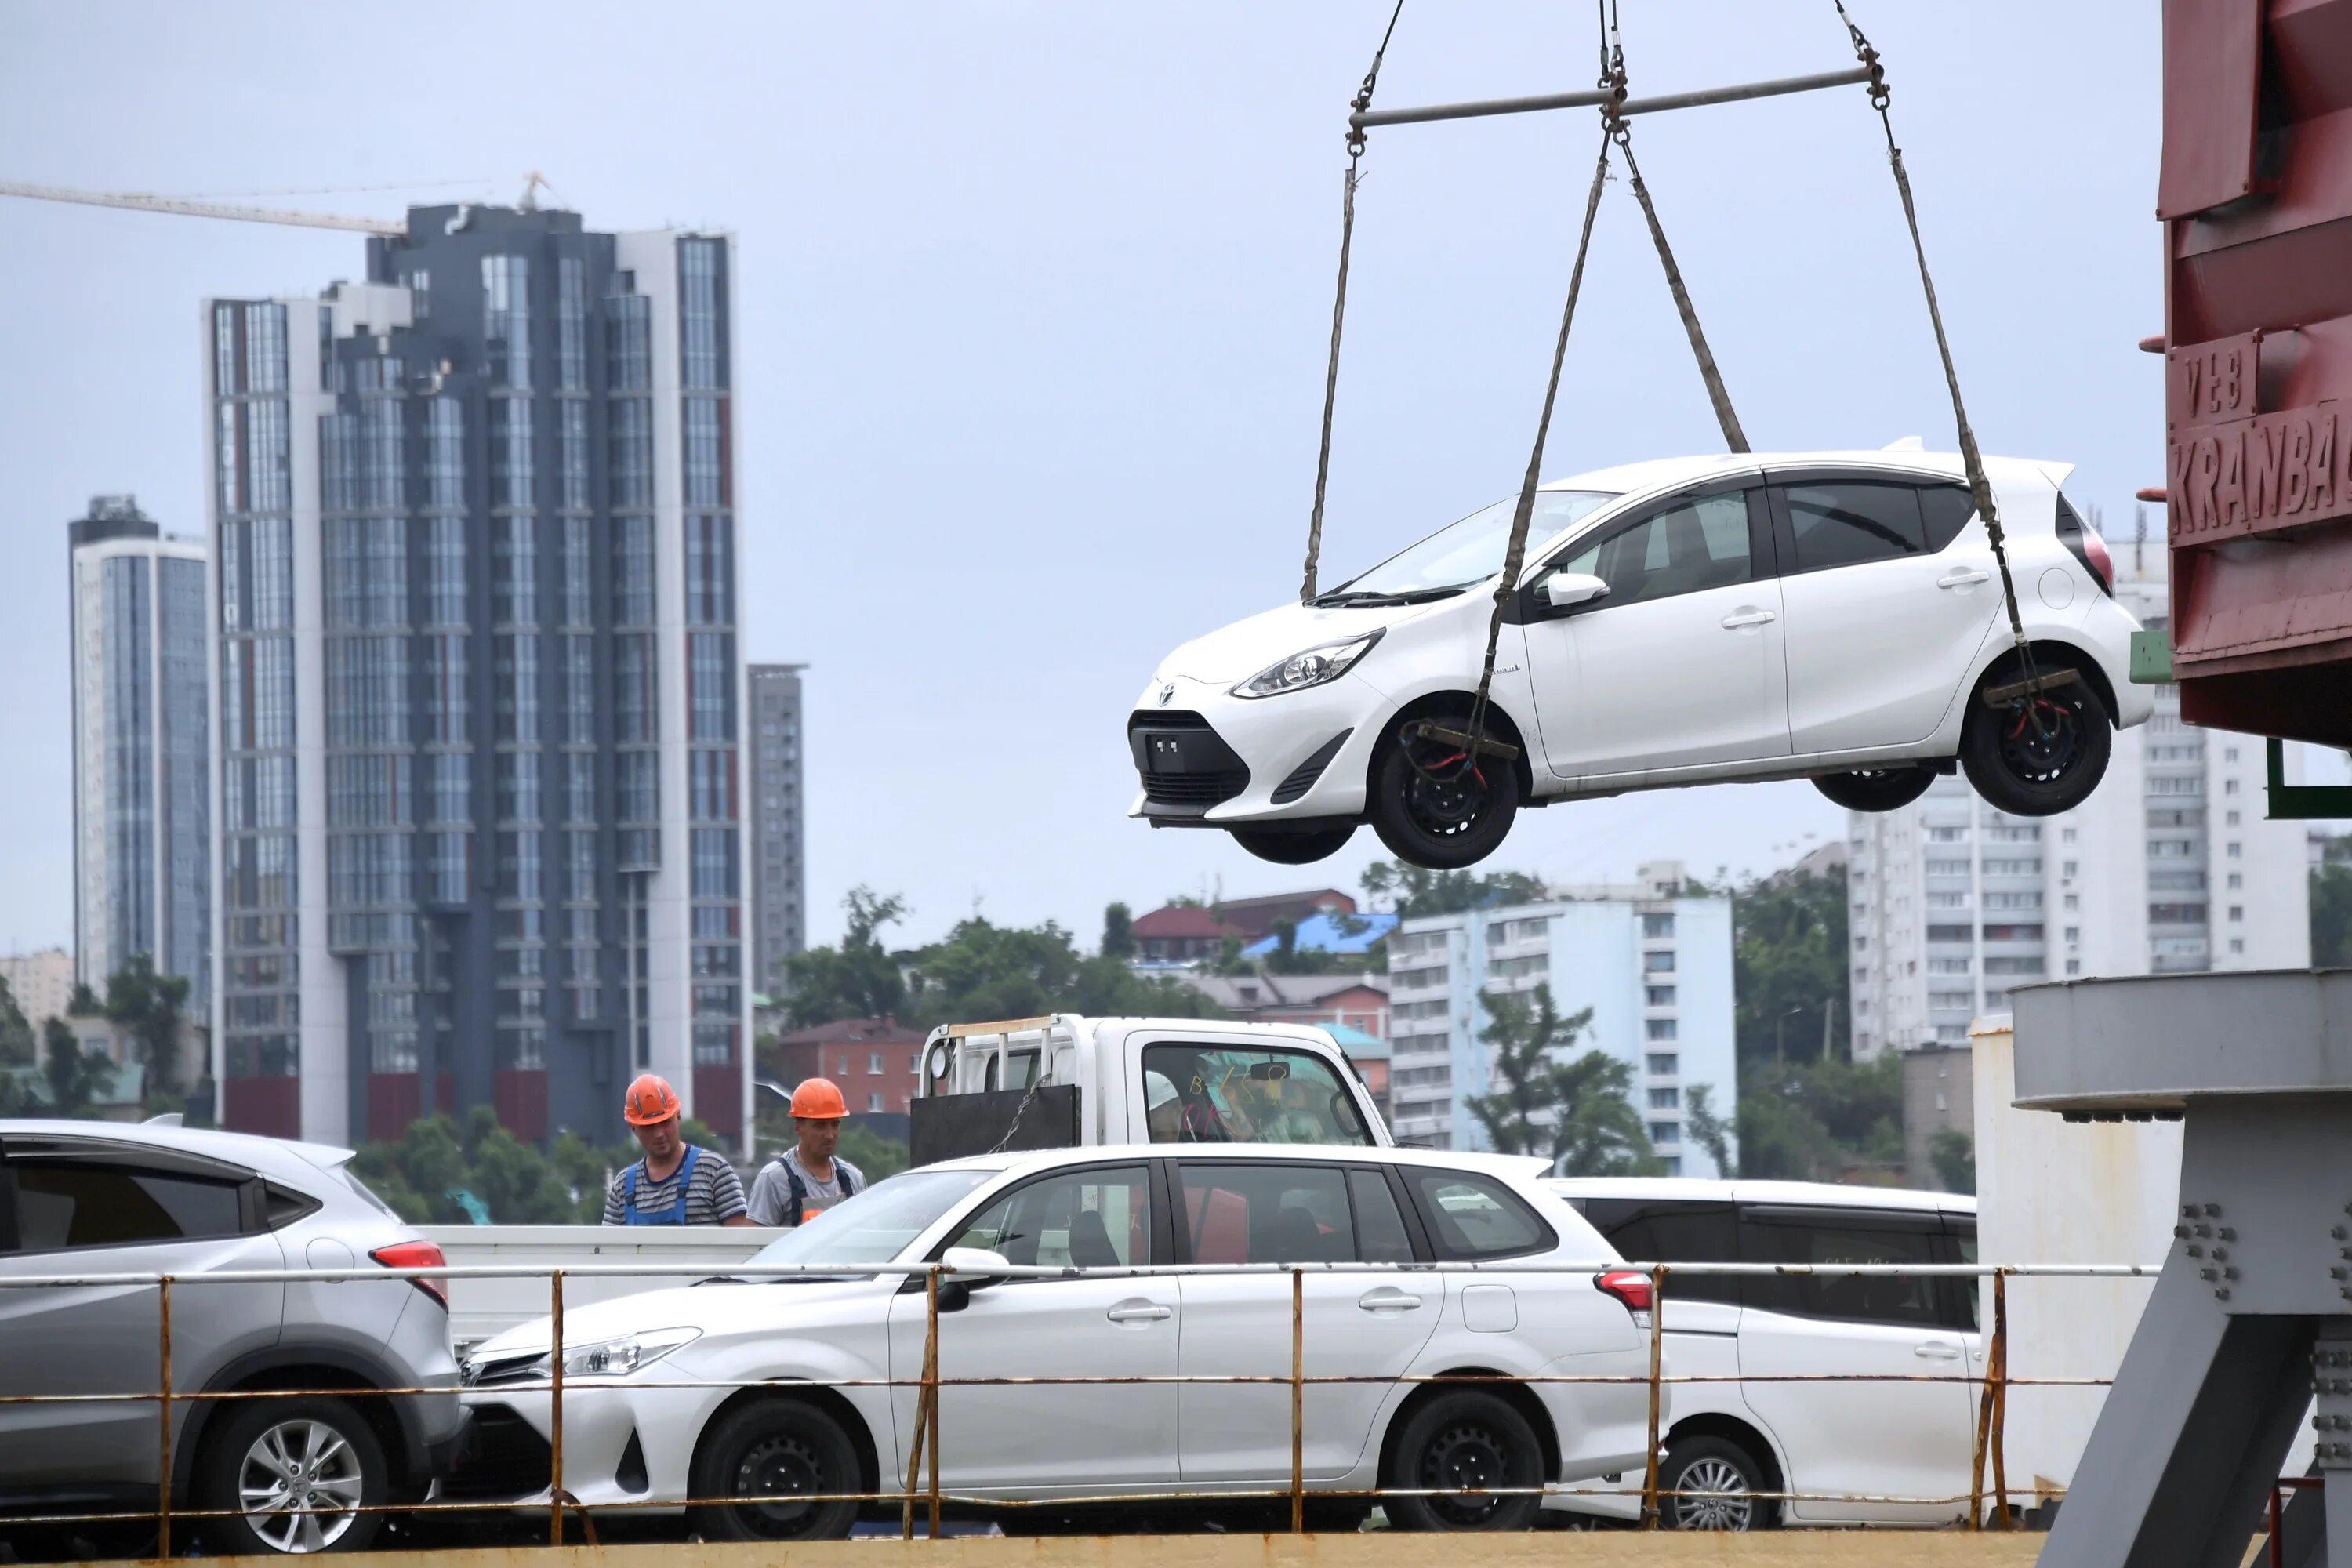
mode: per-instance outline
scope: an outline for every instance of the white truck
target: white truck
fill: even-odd
[[[1065,1014],[1025,1019],[940,1026],[927,1037],[911,1121],[912,1158],[917,1164],[1002,1148],[1023,1150],[1108,1144],[1193,1142],[1274,1142],[1387,1147],[1392,1142],[1360,1073],[1328,1034],[1312,1026],[1160,1018],[1091,1018]]]

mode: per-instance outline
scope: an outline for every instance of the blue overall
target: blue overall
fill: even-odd
[[[686,1225],[688,1197],[700,1149],[689,1143],[677,1173],[677,1195],[674,1205],[663,1211],[642,1210],[635,1202],[639,1177],[646,1170],[646,1162],[642,1159],[629,1167],[626,1173],[624,1197],[624,1224],[628,1226]]]

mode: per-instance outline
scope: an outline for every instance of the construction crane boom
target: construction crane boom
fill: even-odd
[[[0,195],[174,215],[397,237],[407,233],[404,221],[193,200],[148,194],[100,192],[0,181]]]

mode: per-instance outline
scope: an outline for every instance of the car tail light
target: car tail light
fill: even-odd
[[[389,1245],[370,1252],[371,1259],[388,1268],[415,1268],[446,1267],[446,1259],[437,1245],[428,1240],[417,1239]],[[415,1278],[409,1281],[446,1309],[450,1305],[445,1279],[436,1278]]]
[[[1620,1300],[1632,1314],[1646,1314],[1652,1310],[1654,1298],[1652,1282],[1648,1276],[1635,1270],[1618,1269],[1604,1272],[1595,1277],[1596,1289]]]
[[[2056,531],[2060,538],[2101,589],[2112,598],[2115,573],[2111,554],[2101,534],[2061,495],[2057,501]]]

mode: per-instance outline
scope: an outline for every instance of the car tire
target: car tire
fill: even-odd
[[[1664,1528],[1683,1531],[1748,1531],[1770,1528],[1778,1515],[1775,1502],[1751,1495],[1772,1490],[1762,1468],[1748,1449],[1722,1437],[1696,1435],[1670,1442],[1659,1468],[1659,1521]],[[1675,1495],[1686,1492],[1714,1494],[1697,1497]]]
[[[776,1503],[705,1504],[690,1510],[691,1529],[707,1541],[772,1542],[846,1539],[862,1505],[842,1496],[865,1490],[856,1447],[838,1422],[815,1405],[797,1399],[770,1398],[741,1405],[715,1422],[701,1440],[690,1472],[690,1494],[705,1498],[778,1497]],[[804,1503],[792,1500],[794,1493],[836,1500]]]
[[[1442,1393],[1412,1414],[1398,1436],[1390,1486],[1422,1493],[1446,1487],[1536,1489],[1544,1483],[1542,1447],[1526,1417],[1504,1399],[1480,1390]],[[1530,1489],[1495,1499],[1420,1495],[1387,1497],[1382,1503],[1393,1527],[1412,1531],[1515,1531],[1529,1529],[1540,1510],[1540,1499]]]
[[[2114,731],[2109,713],[2088,681],[2081,679],[1995,710],[1985,706],[1979,695],[1984,687],[2018,679],[2016,664],[2004,658],[1972,694],[1961,744],[1961,761],[1972,788],[1990,805],[2012,816],[2046,816],[2082,805],[2100,784],[2110,760]]]
[[[1320,861],[1339,851],[1354,835],[1357,824],[1349,822],[1333,827],[1305,830],[1237,827],[1230,830],[1234,842],[1242,848],[1260,859],[1282,865],[1302,865]]]
[[[1474,775],[1449,779],[1438,774],[1461,752],[1406,736],[1401,724],[1391,731],[1377,751],[1370,788],[1370,821],[1382,842],[1401,859],[1427,869],[1458,869],[1479,862],[1498,847],[1509,831],[1522,795],[1516,764],[1502,759],[1483,757]]]
[[[1921,797],[1932,784],[1937,774],[1927,767],[1906,765],[1880,769],[1860,770],[1815,776],[1811,781],[1820,793],[1833,804],[1849,810],[1869,813],[1895,811]]]
[[[208,1430],[195,1463],[194,1496],[198,1509],[213,1514],[203,1525],[210,1542],[221,1554],[269,1556],[363,1550],[373,1542],[386,1518],[381,1510],[390,1493],[390,1467],[375,1431],[350,1401],[308,1395],[291,1398],[234,1402]]]

